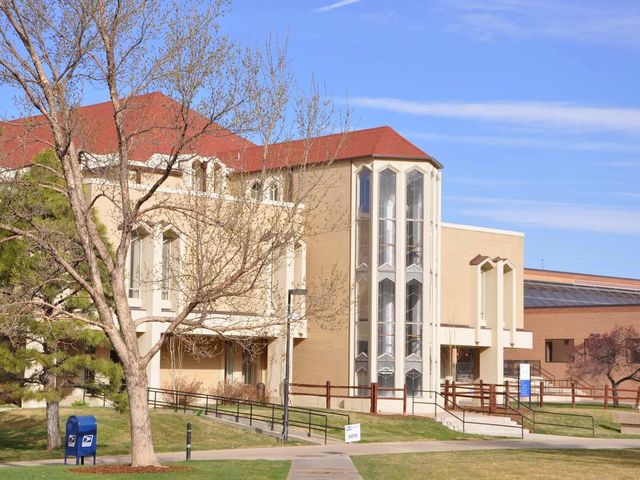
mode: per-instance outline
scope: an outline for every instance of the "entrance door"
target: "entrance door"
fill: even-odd
[[[475,359],[475,354],[474,349],[466,348],[462,348],[458,351],[456,367],[456,382],[463,383],[474,383]]]

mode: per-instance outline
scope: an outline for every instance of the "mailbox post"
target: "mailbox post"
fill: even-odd
[[[64,462],[66,465],[68,456],[74,456],[76,460],[76,465],[80,464],[84,464],[84,456],[93,456],[93,463],[95,466],[96,460],[97,434],[97,423],[94,416],[70,416],[66,421]]]

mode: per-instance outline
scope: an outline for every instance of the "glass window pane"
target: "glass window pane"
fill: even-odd
[[[386,169],[380,173],[379,198],[379,265],[394,265],[395,249],[395,230],[396,208],[396,176],[393,171]]]
[[[378,301],[378,357],[386,354],[392,357],[395,355],[395,283],[386,279],[379,282]]]

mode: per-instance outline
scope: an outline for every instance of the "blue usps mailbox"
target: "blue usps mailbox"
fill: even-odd
[[[65,441],[65,449],[64,462],[66,465],[68,456],[75,456],[76,460],[76,465],[80,464],[84,464],[84,456],[93,456],[93,463],[96,464],[97,424],[95,416],[70,416],[67,420],[66,424]]]

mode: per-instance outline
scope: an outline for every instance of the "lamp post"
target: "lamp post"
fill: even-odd
[[[291,330],[291,321],[293,318],[294,313],[292,313],[292,299],[293,295],[307,295],[307,289],[288,289],[287,310],[286,339],[285,379],[284,380],[284,410],[283,429],[281,437],[282,441],[288,441],[289,421],[289,394],[290,372],[290,358],[291,348],[290,344]]]

